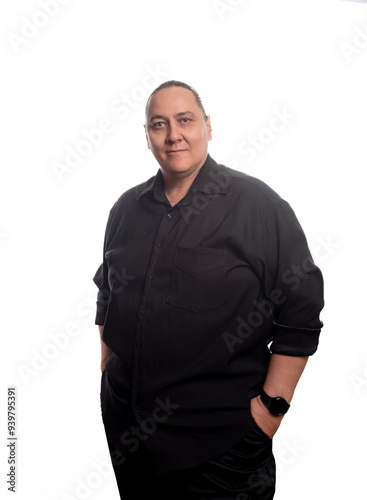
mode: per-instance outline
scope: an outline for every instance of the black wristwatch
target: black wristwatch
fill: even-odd
[[[268,395],[262,390],[260,397],[261,401],[265,404],[271,413],[277,416],[285,415],[290,407],[290,405],[285,399],[281,397],[277,397],[273,398]]]

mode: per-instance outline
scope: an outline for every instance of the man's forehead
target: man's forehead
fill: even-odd
[[[178,115],[180,113],[189,112],[197,114],[199,108],[194,95],[190,90],[180,87],[173,87],[171,88],[163,89],[152,95],[148,101],[147,106],[147,112],[148,116],[159,114],[159,115],[168,114]]]

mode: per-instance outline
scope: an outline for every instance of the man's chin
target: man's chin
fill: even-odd
[[[186,160],[186,161],[182,159],[176,158],[173,158],[161,163],[162,170],[168,173],[173,173],[171,174],[178,173],[176,174],[184,173],[195,170],[195,169],[194,165],[193,165]]]

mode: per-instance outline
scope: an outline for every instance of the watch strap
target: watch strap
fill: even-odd
[[[280,397],[270,397],[263,389],[260,395],[260,397],[261,401],[265,404],[271,413],[277,416],[280,416],[285,414],[288,410],[290,406],[290,405],[284,398]]]

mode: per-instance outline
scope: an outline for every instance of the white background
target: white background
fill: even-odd
[[[102,243],[109,210],[121,193],[155,174],[158,167],[146,145],[143,126],[145,101],[151,90],[167,79],[183,80],[198,90],[214,129],[209,151],[214,159],[264,180],[292,205],[306,233],[313,256],[323,271],[325,282],[324,324],[317,353],[311,358],[299,384],[290,410],[273,441],[278,467],[276,500],[366,499],[365,481],[367,369],[365,262],[367,71],[367,7],[362,3],[343,1],[277,0],[157,0],[153,1],[79,0],[47,1],[49,15],[39,1],[1,2],[1,143],[0,258],[2,344],[1,355],[1,497],[7,492],[6,387],[17,386],[17,498],[31,500],[119,499],[111,469],[100,411],[100,347],[97,327],[94,323],[96,291],[92,278],[102,259]],[[84,131],[96,129],[102,120],[109,120],[110,133],[103,133],[100,143],[83,150]],[[292,117],[281,131],[270,136],[266,130],[275,112],[285,111]],[[267,139],[250,162],[243,152],[249,136]],[[79,149],[84,155],[71,166],[66,163],[68,151]],[[52,337],[63,332],[64,345],[57,347]],[[65,172],[56,174],[55,161],[65,165]],[[123,95],[131,103],[122,108]]]

